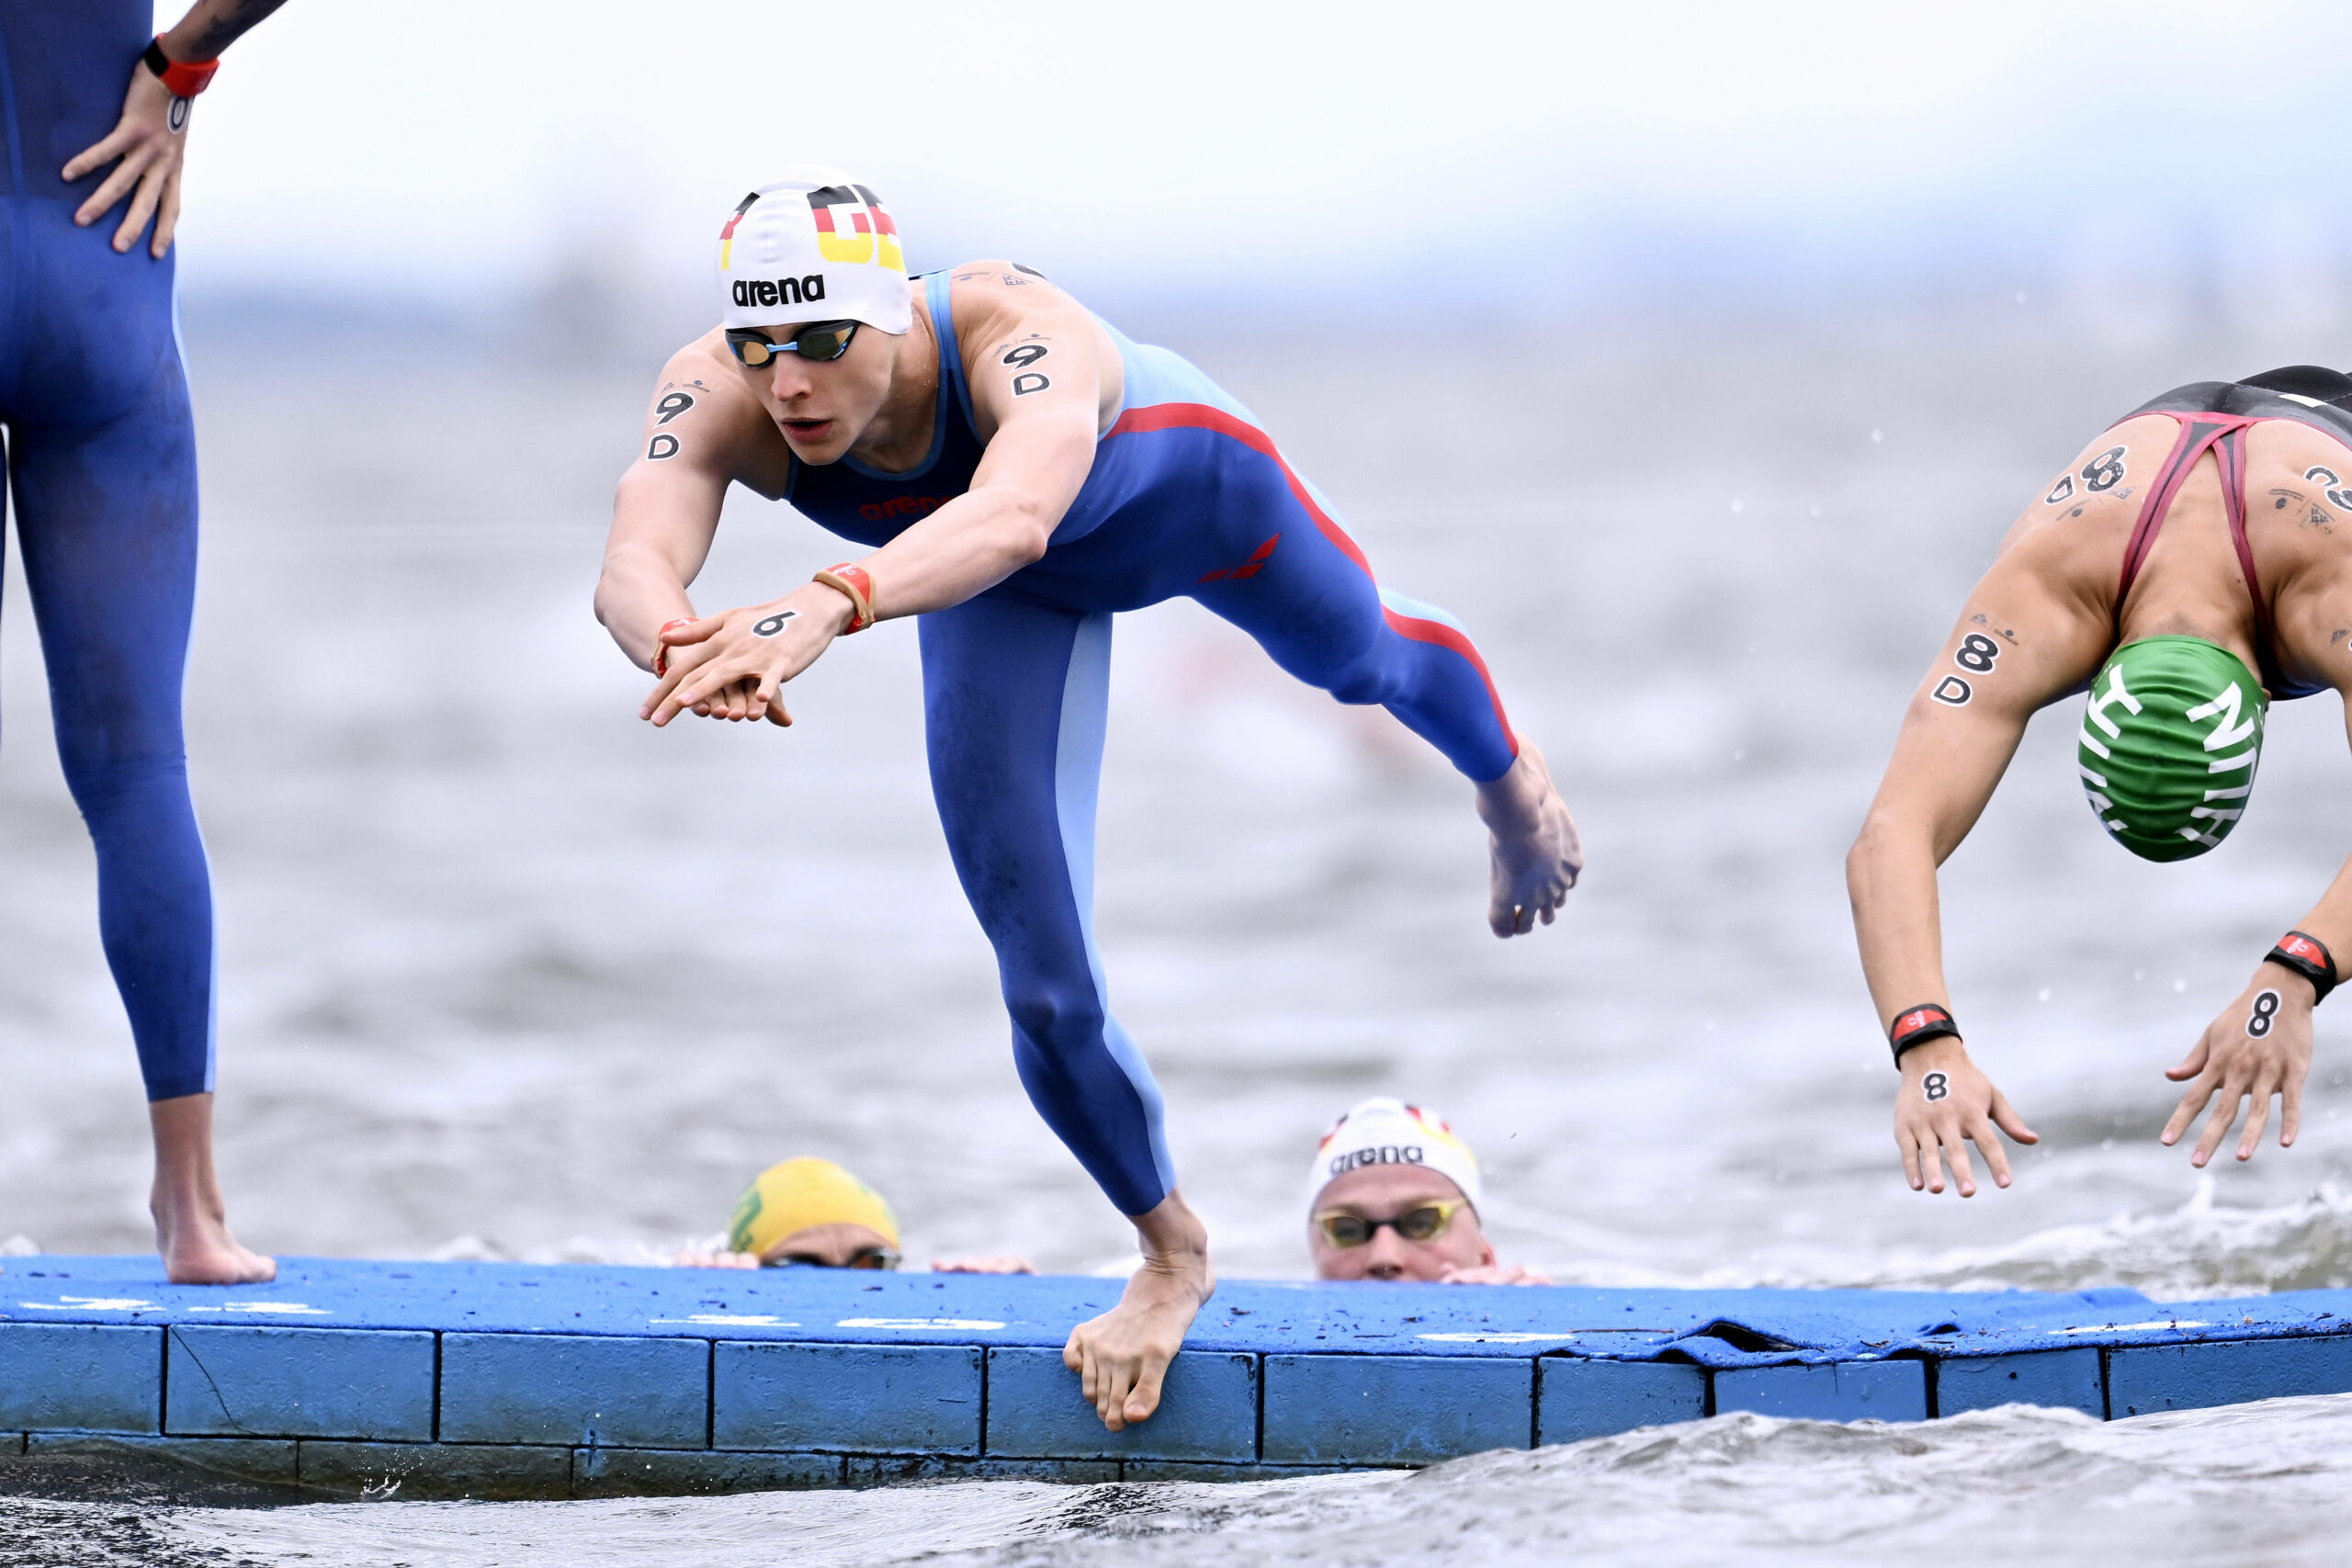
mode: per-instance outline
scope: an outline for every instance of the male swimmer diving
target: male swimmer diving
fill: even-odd
[[[1381,703],[1471,779],[1492,842],[1491,929],[1507,937],[1550,920],[1582,867],[1575,828],[1535,750],[1513,734],[1479,654],[1451,615],[1377,586],[1362,552],[1243,406],[1175,354],[1127,341],[1035,271],[1007,261],[979,261],[910,282],[894,222],[871,190],[833,171],[801,168],[744,197],[713,237],[721,325],[673,356],[649,408],[641,450],[620,483],[596,610],[625,652],[658,675],[640,714],[660,726],[681,713],[788,723],[779,691],[839,637],[888,618],[919,615],[930,767],[937,806],[961,883],[998,956],[1020,1076],[1038,1111],[1137,1231],[1144,1259],[1115,1309],[1074,1329],[1064,1357],[1110,1429],[1150,1416],[1169,1361],[1214,1284],[1204,1230],[1177,1191],[1161,1129],[1160,1095],[1137,1049],[1110,1013],[1091,930],[1093,834],[1112,615],[1187,594],[1251,634],[1283,669],[1350,703]],[[688,597],[732,481],[793,506],[871,552],[774,600],[698,619]]]
[[[200,0],[171,30],[151,40],[149,0],[0,0],[0,129],[7,137],[6,196],[0,203],[0,423],[6,425],[6,473],[45,661],[61,765],[96,847],[101,942],[126,1010],[149,1103],[156,1165],[150,1201],[162,1261],[174,1282],[235,1283],[273,1279],[276,1264],[239,1245],[229,1231],[212,1156],[215,953],[210,873],[187,785],[181,710],[197,560],[198,494],[194,426],[177,334],[173,237],[192,100],[209,83],[223,49],[276,8],[281,0]],[[151,243],[132,254],[152,217]],[[61,169],[51,158],[81,148]],[[127,202],[119,224],[101,220]]]
[[[2298,366],[2232,382],[2196,383],[2162,395],[2094,439],[2016,522],[1911,703],[1883,781],[1847,865],[1866,978],[1901,1070],[1894,1136],[1912,1188],[1942,1192],[1946,1161],[1962,1198],[1976,1190],[1965,1142],[1973,1142],[2000,1186],[2011,1178],[1995,1127],[2023,1144],[2038,1140],[1964,1049],[1942,976],[1936,873],[1979,818],[2036,709],[2089,689],[2076,755],[2090,807],[2110,835],[2141,857],[2165,862],[2207,852],[2230,833],[2250,798],[2269,701],[2352,687],[2352,377]],[[2282,1100],[2279,1145],[2293,1143],[2312,1052],[2312,1010],[2337,980],[2334,951],[2352,942],[2352,863],[2347,863],[2166,1077],[2191,1080],[2161,1134],[2170,1145],[2218,1094],[2191,1160],[2202,1168],[2253,1100],[2235,1157],[2252,1158],[2276,1096]]]

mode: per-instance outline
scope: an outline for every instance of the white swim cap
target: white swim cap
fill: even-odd
[[[1323,1136],[1309,1172],[1306,1201],[1311,1209],[1326,1186],[1339,1177],[1362,1167],[1386,1164],[1419,1165],[1451,1179],[1476,1210],[1481,1200],[1481,1179],[1476,1158],[1433,1108],[1410,1106],[1392,1097],[1374,1097],[1362,1101],[1343,1114]]]
[[[910,331],[911,315],[908,274],[895,224],[872,189],[836,169],[799,164],[743,198],[720,230],[716,275],[725,327],[750,328],[817,320],[855,320],[894,335]]]

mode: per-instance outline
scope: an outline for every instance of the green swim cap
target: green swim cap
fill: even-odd
[[[2226,838],[2245,811],[2258,761],[2267,699],[2257,679],[2237,657],[2212,642],[2185,636],[2160,636],[2130,642],[2115,650],[2092,684],[2078,744],[2078,761],[2088,801],[2109,832],[2133,853],[2150,861],[2169,862],[2202,854]]]

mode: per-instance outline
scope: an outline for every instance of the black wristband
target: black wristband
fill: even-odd
[[[1922,1004],[1899,1013],[1888,1028],[1890,1044],[1898,1068],[1902,1055],[1907,1050],[1932,1039],[1945,1036],[1959,1037],[1961,1032],[1949,1010],[1936,1004]]]
[[[2301,975],[2312,983],[2314,989],[2313,1006],[2324,999],[2336,983],[2332,955],[2324,943],[2303,932],[2290,930],[2267,955],[2267,960]]]
[[[141,55],[141,62],[158,80],[163,78],[173,63],[160,48],[160,39],[152,39]]]

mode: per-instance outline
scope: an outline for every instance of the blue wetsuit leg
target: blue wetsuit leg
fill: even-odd
[[[1137,1216],[1159,1205],[1175,1185],[1161,1129],[1161,1094],[1139,1054],[1112,1014],[1091,928],[1095,807],[1106,712],[1111,616],[984,596],[920,617],[929,759],[937,807],[962,886],[998,957],[1021,1080],[1042,1116],[1123,1213]]]
[[[1510,769],[1519,749],[1484,661],[1461,625],[1448,613],[1379,586],[1364,556],[1317,491],[1295,472],[1248,410],[1181,355],[1122,339],[1127,405],[1098,447],[1093,475],[1045,561],[1011,580],[1013,586],[1088,573],[1121,586],[1127,603],[1146,603],[1184,592],[1250,633],[1283,670],[1349,704],[1381,704],[1475,782],[1490,783]]]
[[[1194,586],[1193,598],[1250,633],[1283,670],[1347,704],[1381,705],[1475,782],[1499,779],[1515,761],[1519,746],[1483,660],[1459,622],[1445,611],[1378,586],[1364,557],[1321,502],[1278,457],[1227,449],[1230,477],[1221,497],[1233,509],[1219,522],[1219,532],[1271,550],[1235,572]]]
[[[119,256],[107,244],[120,213],[86,230],[73,226],[71,200],[0,199],[0,420],[7,428],[6,478],[47,670],[62,771],[96,843],[102,942],[128,1012],[149,1099],[164,1100],[213,1088],[213,912],[209,871],[186,780],[180,705],[197,567],[197,479],[191,413],[177,341],[172,260],[149,257],[144,243]],[[129,63],[107,62],[108,91],[118,105]]]

